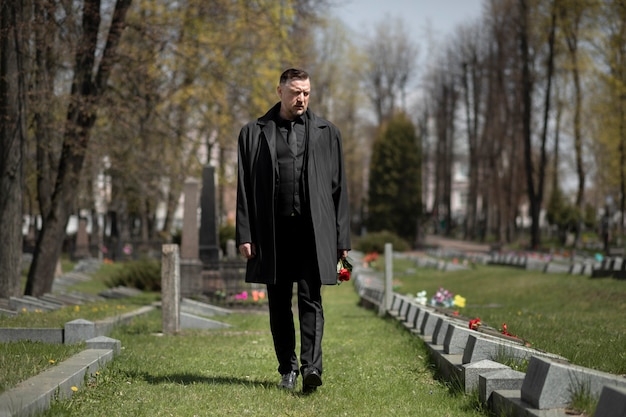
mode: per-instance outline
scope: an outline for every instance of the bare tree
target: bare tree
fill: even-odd
[[[480,133],[485,116],[483,112],[484,100],[485,57],[483,56],[481,30],[482,25],[477,24],[469,26],[461,26],[458,35],[460,74],[463,98],[463,105],[465,112],[465,120],[468,148],[468,166],[469,186],[467,198],[467,209],[464,235],[469,239],[474,239],[478,230],[477,219],[479,184],[479,180],[481,161],[480,155],[482,146]]]
[[[446,55],[442,57],[436,69],[428,80],[430,86],[429,93],[430,108],[434,126],[434,156],[433,160],[434,166],[434,195],[432,211],[440,233],[447,234],[451,233],[452,213],[451,204],[452,190],[455,134],[456,130],[455,115],[458,105],[460,89],[458,83],[458,79],[455,75],[453,55],[449,50]]]
[[[365,46],[365,51],[368,61],[368,66],[365,72],[365,84],[374,108],[379,126],[385,120],[389,118],[398,107],[406,111],[405,105],[406,91],[411,78],[415,76],[415,64],[418,53],[418,47],[411,41],[402,19],[385,19],[375,27],[374,33]]]
[[[44,213],[42,228],[37,240],[36,248],[27,281],[26,294],[38,296],[51,290],[56,264],[60,256],[67,223],[73,208],[73,203],[91,132],[96,120],[96,112],[100,100],[106,88],[108,78],[116,57],[116,51],[124,25],[126,13],[132,0],[120,0],[116,1],[110,26],[100,61],[96,62],[101,19],[100,0],[85,0],[83,7],[82,26],[82,35],[77,46],[70,102],[68,108],[61,157],[48,213]]]
[[[522,70],[520,87],[522,95],[522,127],[524,147],[524,157],[526,169],[527,187],[531,221],[531,229],[530,244],[532,248],[538,248],[541,241],[539,219],[543,198],[545,173],[547,162],[546,146],[548,122],[550,107],[551,89],[554,66],[554,53],[556,22],[556,11],[553,6],[551,13],[551,23],[549,27],[548,46],[548,51],[546,59],[546,85],[543,119],[543,127],[540,141],[539,162],[533,162],[532,127],[534,77],[531,71],[533,56],[531,56],[531,37],[530,16],[531,10],[526,0],[519,0],[519,20],[518,33]]]
[[[361,105],[367,98],[361,89],[354,88],[354,84],[362,80],[365,55],[350,40],[353,36],[345,31],[345,26],[338,21],[331,20],[321,29],[311,64],[309,67],[313,85],[313,93],[311,97],[311,107],[315,112],[332,120],[341,129],[345,159],[351,214],[352,230],[357,234],[361,233],[364,226],[366,205],[367,183],[372,147],[371,121],[367,121],[360,113]],[[345,83],[345,73],[351,73],[351,82]]]

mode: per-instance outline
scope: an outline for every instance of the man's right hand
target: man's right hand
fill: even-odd
[[[252,243],[244,243],[239,246],[239,251],[244,258],[249,259],[253,259],[256,255],[256,245]]]

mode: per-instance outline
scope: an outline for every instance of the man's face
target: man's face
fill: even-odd
[[[310,92],[310,79],[302,80],[294,79],[286,82],[286,84],[278,86],[277,91],[281,101],[280,116],[287,120],[292,120],[301,115],[304,114],[308,107],[309,96]]]

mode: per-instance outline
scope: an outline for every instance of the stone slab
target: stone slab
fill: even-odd
[[[423,318],[420,329],[420,333],[425,336],[432,336],[434,332],[438,319],[444,316],[440,315],[430,311],[426,311]]]
[[[500,363],[490,360],[483,360],[476,362],[462,365],[465,393],[468,394],[479,388],[479,375],[490,372],[506,369],[510,369],[509,367]]]
[[[106,336],[97,336],[86,341],[86,348],[89,349],[112,350],[115,356],[119,355],[121,352],[121,341],[116,339],[110,338]]]
[[[391,307],[388,311],[388,314],[393,317],[398,317],[400,314],[401,309],[405,301],[404,297],[401,296],[395,293],[392,296],[392,300]]]
[[[442,345],[435,345],[425,341],[425,345],[429,351],[430,356],[438,372],[439,376],[449,381],[462,381],[463,373],[461,361],[462,361],[462,355],[451,355],[444,353]]]
[[[494,371],[483,373],[479,375],[479,400],[484,404],[489,404],[493,391],[498,390],[520,390],[525,377],[525,373],[509,369],[502,369]]]
[[[63,344],[64,330],[60,328],[0,328],[0,342],[6,342],[27,341],[48,343],[53,344]]]
[[[231,325],[213,320],[207,318],[196,316],[188,313],[180,312],[180,327],[183,329],[218,329],[227,328],[231,327]]]
[[[444,343],[448,328],[451,325],[456,325],[460,327],[464,327],[467,326],[467,322],[454,316],[442,315],[437,320],[434,331],[432,337],[432,341],[436,344],[443,345]]]
[[[220,316],[227,315],[231,314],[231,311],[227,309],[198,301],[187,298],[182,298],[180,307],[182,312],[209,317],[216,316]]]
[[[47,303],[41,302],[36,299],[34,300],[22,297],[10,297],[9,302],[10,308],[19,312],[22,311],[29,311],[33,312],[40,311],[52,311],[58,308]]]
[[[565,362],[532,356],[521,391],[522,400],[539,409],[560,408],[565,407],[570,403],[572,394],[582,389],[587,390],[594,397],[599,398],[604,386],[612,386],[626,388],[626,378],[570,364]]]
[[[156,309],[156,307],[152,305],[148,306],[144,306],[130,312],[119,315],[114,317],[110,317],[105,319],[99,320],[95,322],[95,336],[108,336],[115,326],[122,324],[127,324],[134,318],[141,315],[146,314]]]
[[[520,395],[520,390],[497,390],[492,392],[491,401],[491,405],[490,409],[493,414],[497,416],[526,417],[573,417],[569,414],[563,408],[555,409],[540,410],[533,408],[527,403],[521,400]]]
[[[68,295],[84,302],[94,302],[103,301],[104,299],[103,297],[96,295],[95,295],[73,291],[65,294]]]
[[[90,349],[82,351],[53,367],[18,384],[13,388],[0,394],[0,416],[23,417],[30,416],[43,411],[49,408],[51,401],[56,398],[64,399],[69,398],[73,395],[72,387],[80,388],[85,381],[86,377],[94,373],[104,365],[113,359],[113,350]]]
[[[570,268],[569,265],[565,264],[558,263],[552,262],[548,262],[544,270],[545,273],[569,273]]]
[[[506,339],[484,333],[472,332],[468,337],[467,343],[463,355],[463,363],[469,363],[487,359],[491,360],[506,359],[514,359],[520,361],[529,360],[533,356],[541,356],[565,361],[565,358],[552,354],[541,352]]]
[[[451,323],[448,327],[444,341],[444,352],[448,354],[460,354],[462,355],[466,346],[468,338],[473,330],[455,325]]]
[[[526,269],[529,270],[545,270],[547,264],[545,261],[536,259],[529,259],[526,264]]]
[[[415,326],[415,321],[417,315],[418,317],[420,310],[419,306],[411,302],[404,318],[403,323],[408,329],[413,329]]]
[[[136,296],[142,293],[142,291],[138,289],[121,286],[110,288],[99,293],[100,296],[109,299],[117,299],[131,297]]]
[[[410,302],[407,300],[403,300],[401,304],[396,318],[402,321],[405,318],[410,305]]]
[[[40,298],[27,295],[25,295],[21,297],[25,300],[26,300],[30,301],[34,303],[38,303],[49,308],[49,309],[54,310],[58,309],[62,307],[63,307],[63,303],[56,300],[49,300],[44,298]]]
[[[52,302],[59,304],[63,306],[72,305],[83,305],[82,301],[78,300],[71,299],[70,297],[66,297],[61,294],[53,294],[47,293],[39,298],[45,301]]]
[[[96,336],[96,330],[94,322],[83,319],[78,319],[65,323],[64,330],[64,344],[75,344],[83,342]]]
[[[622,388],[607,386],[605,386],[602,390],[595,412],[594,417],[626,417],[626,388]]]

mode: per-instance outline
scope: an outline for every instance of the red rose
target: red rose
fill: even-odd
[[[338,280],[342,282],[345,281],[349,281],[350,277],[350,272],[348,269],[344,268],[342,268],[339,272],[338,276]]]

